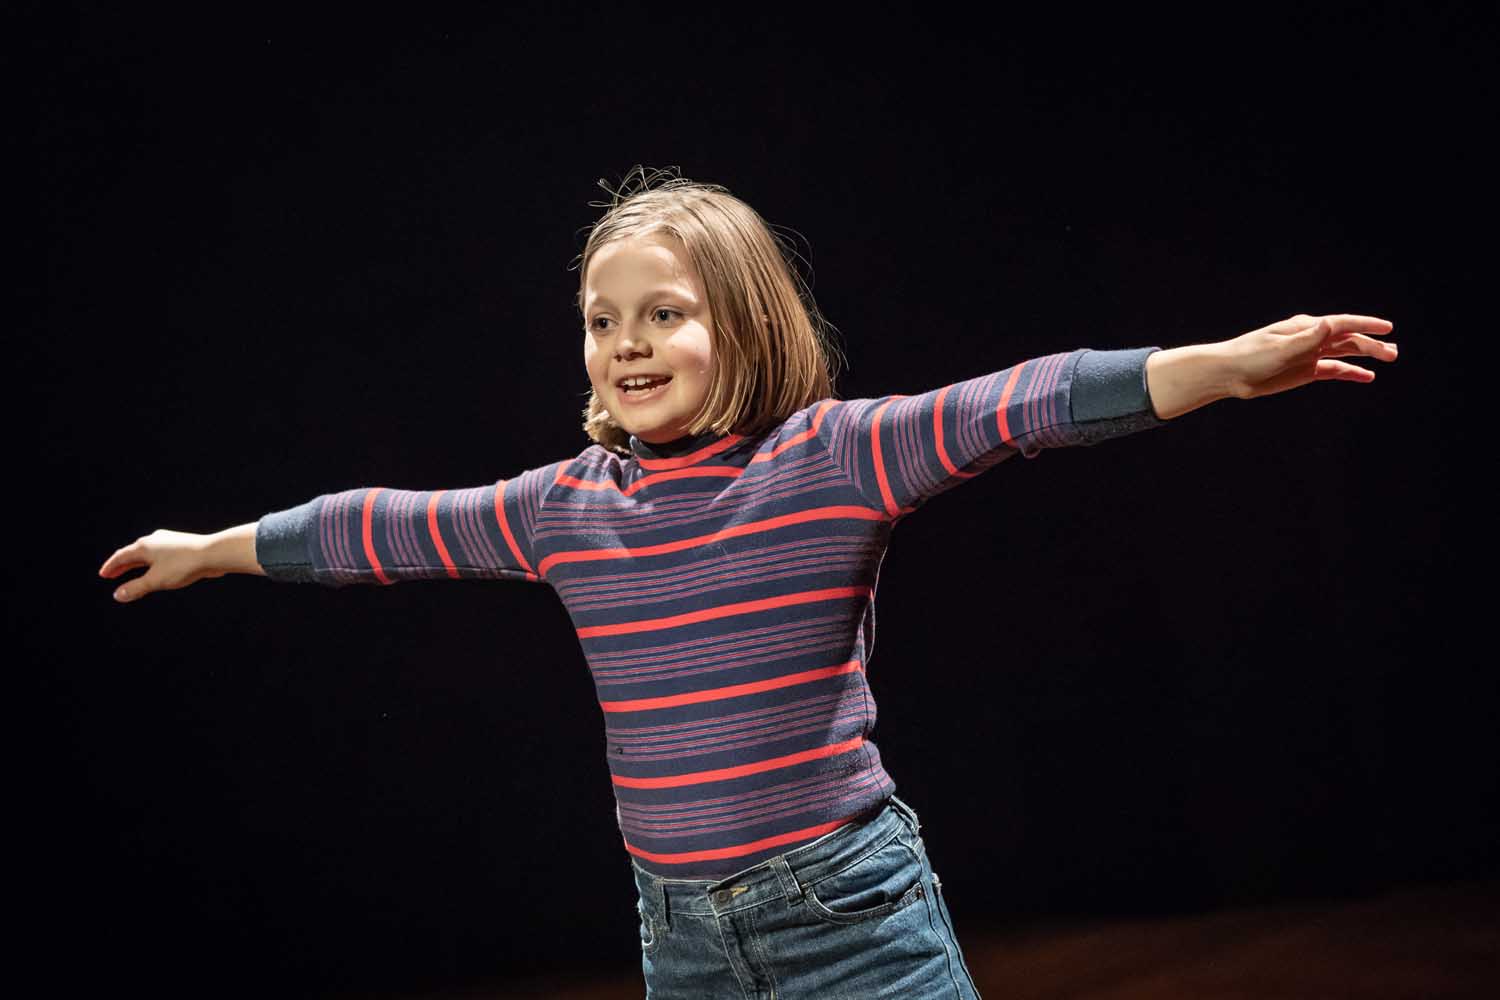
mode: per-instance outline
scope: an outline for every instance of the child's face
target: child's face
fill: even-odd
[[[665,443],[687,435],[687,426],[706,398],[714,363],[712,344],[713,325],[702,284],[678,241],[658,234],[615,241],[594,252],[585,280],[584,307],[584,359],[594,392],[624,430],[650,443]],[[668,376],[669,381],[657,388],[627,393],[619,382],[630,375]]]

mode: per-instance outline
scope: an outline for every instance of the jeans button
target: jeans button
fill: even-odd
[[[730,900],[730,893],[726,890],[721,890],[714,891],[713,896],[714,901],[722,905]]]

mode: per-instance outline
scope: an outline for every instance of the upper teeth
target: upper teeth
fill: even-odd
[[[621,385],[627,387],[638,387],[665,377],[663,376],[639,376],[628,378],[622,381]]]

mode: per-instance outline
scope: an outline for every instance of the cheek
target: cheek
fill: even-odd
[[[684,387],[690,406],[699,406],[707,397],[713,374],[713,359],[710,354],[694,355],[688,369],[691,373],[691,377],[685,381]]]
[[[683,371],[688,372],[705,381],[713,374],[714,360],[710,339],[705,331],[697,335],[682,338],[673,344],[674,350],[674,366]]]
[[[600,373],[596,372],[596,366],[599,361],[599,352],[592,339],[585,337],[583,353],[585,367],[591,382],[597,382]]]

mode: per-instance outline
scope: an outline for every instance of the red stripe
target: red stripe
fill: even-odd
[[[847,597],[868,596],[871,588],[863,586],[854,586],[809,591],[723,605],[672,616],[580,628],[576,630],[579,639],[597,636],[626,634],[663,629],[775,608]]]
[[[997,426],[1001,440],[1008,446],[1012,440],[1008,425],[1007,412],[1009,402],[1022,370],[1030,362],[1023,362],[1014,368],[1005,386],[996,412],[997,420]]]
[[[937,456],[945,471],[951,476],[966,479],[974,477],[980,473],[960,471],[951,460],[946,450],[943,429],[943,411],[946,397],[953,386],[949,385],[942,388],[936,397],[933,414],[933,434]]]
[[[861,665],[856,659],[840,665],[809,670],[760,681],[707,689],[675,695],[652,698],[599,702],[605,712],[635,712],[724,699],[813,682],[830,677],[860,671]]]
[[[694,463],[710,457],[735,445],[744,439],[744,435],[729,435],[722,440],[689,455],[667,459],[638,458],[638,463],[642,468],[662,471],[642,477],[623,490],[612,480],[584,480],[567,474],[559,467],[555,482],[577,489],[596,491],[615,490],[623,496],[629,496],[641,489],[658,481],[703,476],[735,478],[745,470],[735,466],[703,466],[688,468]],[[811,425],[808,429],[785,440],[771,452],[757,454],[750,459],[750,464],[771,461],[787,450],[804,442],[816,435],[824,414],[838,401],[828,399],[816,412]]]
[[[644,476],[620,491],[625,496],[629,496],[649,485],[662,481],[686,478],[709,477],[738,478],[745,470],[734,466],[696,466],[691,468],[686,468]],[[613,485],[612,479],[609,483]]]
[[[944,445],[942,415],[944,399],[952,386],[944,386],[936,397],[933,409],[933,435],[936,453],[945,471],[951,474],[955,472],[956,468],[949,459]]]
[[[638,458],[641,468],[656,470],[670,470],[685,467],[729,449],[744,439],[744,435],[730,434],[719,440],[687,455],[670,458]]]
[[[561,563],[645,557],[675,552],[710,544],[728,538],[754,534],[804,522],[838,519],[872,520],[879,517],[878,513],[859,506],[832,506],[795,512],[724,528],[712,533],[675,541],[646,546],[582,550],[554,553],[540,562],[539,571],[544,576],[553,567]]]
[[[788,767],[811,760],[824,759],[857,749],[864,744],[864,737],[857,737],[847,741],[811,749],[796,753],[727,768],[652,778],[627,777],[611,774],[614,785],[637,788],[651,788],[674,787],[725,780],[752,774]]]
[[[821,423],[823,415],[836,401],[830,400],[817,410],[809,428],[789,438],[769,453],[761,453],[752,457],[751,463],[769,461],[773,460],[785,451],[810,439],[815,436]]]
[[[384,488],[376,486],[367,492],[363,503],[361,532],[363,547],[367,560],[378,580],[383,584],[393,583],[384,572],[376,554],[373,542],[373,532],[372,513],[375,499]]]
[[[826,414],[837,402],[836,400],[828,400],[815,412],[811,426],[814,433],[819,429],[823,419]]]
[[[600,491],[611,490],[619,491],[619,485],[611,480],[584,480],[559,472],[555,481],[576,489]]]
[[[506,481],[502,480],[497,483],[495,498],[495,510],[499,527],[517,564],[530,574],[534,574],[532,568],[521,552],[509,525],[504,506],[504,496]]]
[[[880,419],[884,411],[895,400],[889,400],[876,409],[872,422],[871,435],[871,446],[877,481],[879,485],[887,516],[894,517],[899,513],[899,508],[892,495],[883,461],[879,430]]]
[[[811,840],[830,832],[849,822],[854,816],[772,836],[751,842],[713,849],[692,852],[662,853],[647,851],[624,840],[625,849],[632,854],[648,860],[666,864],[694,862],[744,856],[769,848],[803,840]]]
[[[438,490],[433,493],[429,500],[427,510],[427,524],[430,536],[445,567],[450,577],[457,579],[459,575],[446,546],[441,536],[437,516],[439,499],[446,490]]]

